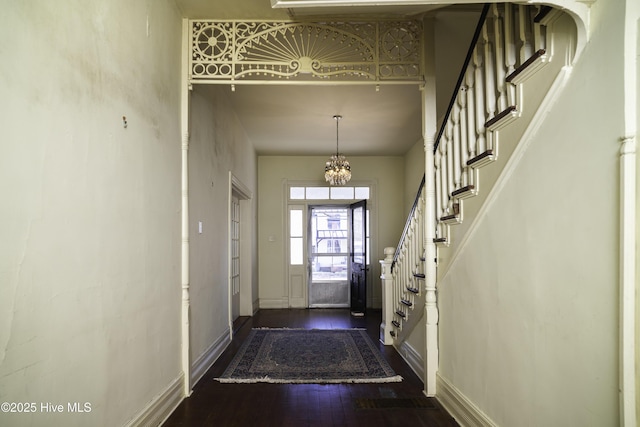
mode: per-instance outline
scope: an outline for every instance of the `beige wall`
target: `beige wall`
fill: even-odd
[[[592,9],[594,26],[591,40],[574,69],[568,84],[515,168],[472,229],[439,283],[440,325],[440,374],[499,426],[617,426],[618,422],[618,152],[622,128],[622,79],[620,74],[622,41],[622,7],[615,2],[596,2]]]
[[[284,184],[286,180],[324,183],[323,170],[326,157],[312,156],[303,157],[289,156],[258,156],[258,177],[259,267],[260,287],[259,294],[261,307],[288,307],[288,294],[285,258],[286,249],[285,228],[286,197]],[[371,279],[368,288],[368,300],[379,307],[380,299],[380,267],[378,261],[384,258],[383,249],[387,246],[396,246],[405,221],[403,193],[399,188],[403,188],[404,170],[402,157],[349,157],[353,173],[352,184],[373,184],[375,192],[370,203],[377,214],[372,220]]]
[[[425,173],[425,159],[424,142],[421,140],[414,144],[404,157],[404,167],[405,171],[404,178],[404,212],[405,221],[413,205],[421,181]]]
[[[435,33],[435,67],[437,86],[436,102],[438,127],[442,123],[449,103],[452,97],[459,74],[474,34],[482,7],[480,6],[478,11],[472,11],[464,12],[460,10],[451,11],[445,9],[435,13],[434,17]]]
[[[61,2],[39,1],[0,1],[0,145],[1,206],[0,211],[0,402],[38,402],[37,414],[0,414],[0,425],[52,426],[123,425],[180,376],[180,168],[179,91],[180,15],[172,1],[139,2],[86,0]],[[40,412],[40,401],[64,405],[66,411],[53,417]],[[91,413],[67,414],[67,402],[91,403]]]
[[[189,155],[189,171],[190,259],[191,337],[191,355],[193,363],[206,354],[212,344],[228,336],[229,330],[228,242],[229,218],[229,171],[252,193],[252,198],[246,202],[249,211],[251,236],[242,236],[243,241],[249,241],[252,267],[240,273],[248,275],[253,288],[249,298],[257,301],[257,223],[256,182],[257,159],[253,148],[228,102],[229,87],[195,85],[191,99],[191,125]],[[198,232],[198,222],[202,222],[202,233]]]

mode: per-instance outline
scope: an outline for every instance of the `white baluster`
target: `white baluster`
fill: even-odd
[[[485,85],[485,106],[488,120],[496,115],[496,80],[494,62],[495,58],[493,52],[493,46],[490,33],[489,34],[490,26],[488,20],[483,27],[482,36],[484,47],[484,63]]]
[[[516,55],[514,16],[514,9],[510,3],[504,3],[505,10],[504,15],[504,25],[505,33],[504,31],[505,43],[505,63],[507,71],[507,75],[509,75],[515,71]],[[507,97],[508,97],[507,102],[509,106],[515,105],[515,85],[510,84],[506,87],[508,88]]]
[[[453,148],[453,190],[455,191],[461,187],[460,183],[461,181],[462,169],[460,163],[460,153],[461,149],[460,144],[460,105],[456,102],[453,107],[452,116],[452,134],[453,140],[452,144]],[[460,93],[459,91],[458,97],[460,97]]]
[[[485,102],[484,95],[485,91],[484,84],[483,65],[482,48],[479,43],[474,50],[473,59],[475,70],[475,106],[476,104],[475,112],[477,141],[476,148],[478,154],[482,154],[486,149],[485,134],[485,129],[484,125],[486,121],[485,110]]]
[[[434,155],[435,182],[435,188],[436,194],[435,198],[436,204],[436,218],[438,219],[442,216],[441,189],[442,191],[441,184],[440,163],[441,158],[441,154],[439,149],[437,149]]]
[[[473,158],[477,155],[476,144],[477,136],[476,138],[475,115],[475,69],[471,65],[466,72],[467,97],[466,108],[468,118],[467,131],[467,147],[469,154],[469,158]]]
[[[415,220],[415,213],[414,211],[414,216],[412,217],[411,228],[411,235],[409,255],[409,260],[411,267],[412,272],[413,274],[414,267],[414,263],[416,248],[416,228],[417,224]]]
[[[468,143],[467,134],[468,130],[466,102],[467,102],[467,86],[462,86],[458,95],[457,101],[460,111],[460,162],[462,170],[462,187],[469,185],[468,170],[466,163],[469,159],[468,154]]]
[[[441,154],[440,165],[440,172],[441,198],[442,216],[444,216],[448,207],[447,180],[447,172],[446,168],[447,162],[445,150],[443,142],[446,142],[441,140],[440,150]]]
[[[520,53],[520,66],[533,55],[533,51],[530,33],[531,35],[530,26],[531,20],[529,14],[529,8],[525,5],[518,5],[519,13],[518,12],[519,23]]]
[[[452,201],[450,197],[451,193],[454,191],[453,174],[453,143],[451,136],[452,128],[453,126],[450,120],[447,125],[449,136],[447,139],[446,152],[447,150],[447,194],[449,205],[446,211],[450,212]]]
[[[546,50],[546,26],[542,25],[534,20],[533,24],[534,32],[533,39],[534,37],[534,50],[538,51],[537,50],[541,49]],[[542,7],[538,7],[534,9],[536,12],[536,16],[540,11]]]
[[[504,52],[503,21],[498,4],[493,4],[492,7],[493,12],[495,49],[496,81],[496,88],[498,93],[497,110],[500,112],[504,111],[508,106],[505,86],[506,82],[505,80],[506,76]]]

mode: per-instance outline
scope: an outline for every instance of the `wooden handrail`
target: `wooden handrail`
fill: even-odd
[[[457,99],[457,95],[460,89],[473,54],[474,50],[479,38],[491,4],[485,4],[476,27],[474,35],[470,45],[453,93],[441,126],[436,138],[434,146],[434,152],[437,150],[442,136],[445,130],[450,114]]]

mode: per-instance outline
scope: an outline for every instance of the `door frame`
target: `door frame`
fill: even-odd
[[[227,227],[227,266],[228,270],[227,275],[229,336],[233,338],[233,320],[232,306],[233,302],[232,263],[232,236],[231,219],[233,206],[232,199],[234,195],[238,198],[240,210],[239,218],[240,222],[240,240],[239,244],[240,266],[240,271],[247,272],[240,275],[240,316],[249,316],[253,314],[252,277],[253,276],[252,243],[251,239],[252,233],[252,224],[251,220],[252,204],[252,193],[247,186],[242,183],[230,170],[229,172],[228,208]]]
[[[319,199],[291,198],[290,187],[329,187],[326,183],[308,180],[291,180],[283,179],[283,211],[284,209],[282,235],[285,255],[283,261],[285,285],[281,308],[309,308],[308,293],[308,273],[305,274],[303,286],[305,290],[304,303],[292,305],[292,291],[289,236],[289,209],[294,206],[302,209],[306,218],[309,206],[326,205],[324,206],[338,205],[347,206],[363,199]],[[370,242],[368,254],[370,263],[367,272],[367,306],[379,306],[382,298],[374,292],[375,276],[379,274],[380,268],[373,258],[373,254],[378,254],[378,234],[377,218],[378,214],[377,191],[378,184],[376,180],[350,181],[347,186],[352,187],[368,187],[370,196],[366,199],[367,203],[369,235]],[[307,232],[305,228],[304,243],[305,253],[303,257],[307,258]]]

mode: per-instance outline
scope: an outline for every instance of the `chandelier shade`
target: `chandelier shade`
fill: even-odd
[[[339,152],[339,122],[343,117],[339,115],[334,115],[333,117],[336,122],[336,154],[332,155],[325,165],[325,178],[328,183],[333,186],[338,186],[345,185],[351,178],[351,168],[349,163],[345,156]]]

